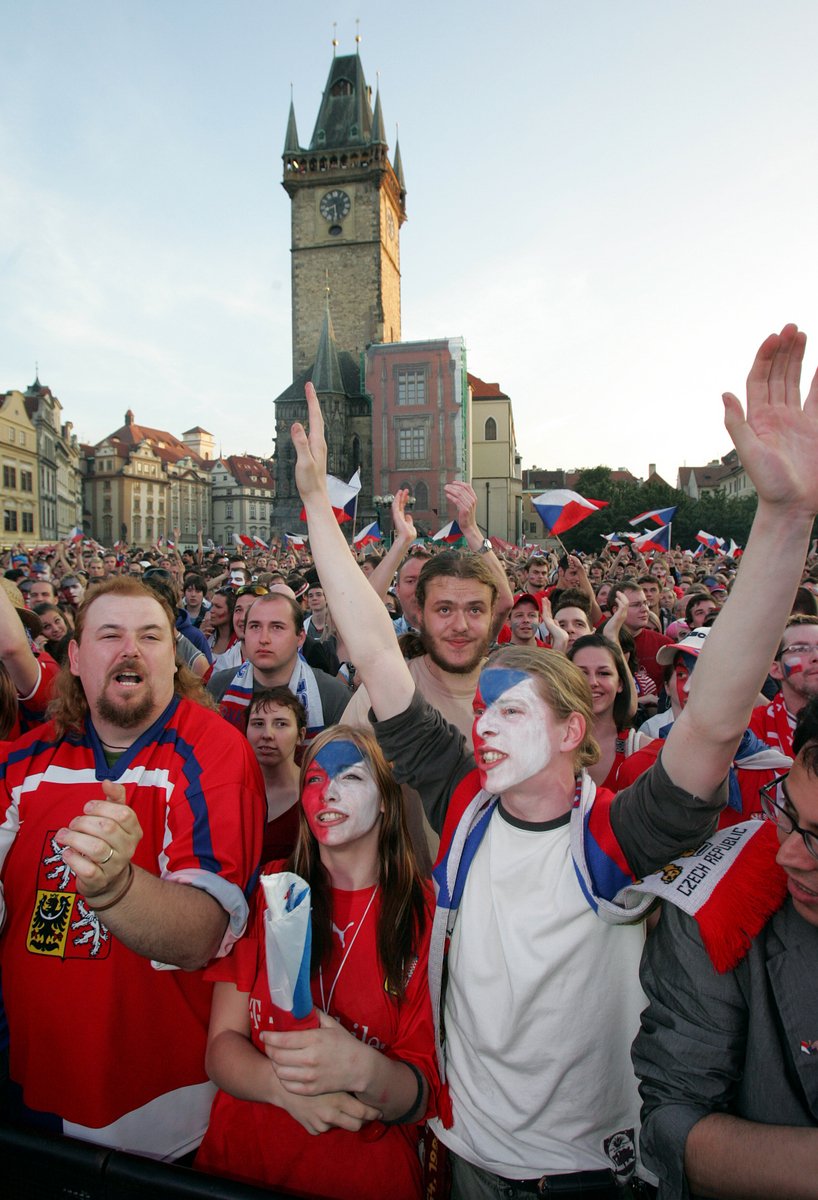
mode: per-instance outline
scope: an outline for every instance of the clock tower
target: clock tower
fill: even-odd
[[[338,348],[357,356],[370,344],[401,340],[399,230],[406,218],[404,182],[399,147],[390,163],[379,94],[373,110],[359,55],[334,56],[309,148],[300,147],[292,101],[285,142],[283,185],[291,200],[292,318],[293,376],[297,376],[314,362],[324,321],[327,294],[332,295],[332,318]]]

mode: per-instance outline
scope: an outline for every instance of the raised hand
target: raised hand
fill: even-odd
[[[807,338],[794,324],[786,324],[780,334],[771,334],[760,346],[747,379],[747,404],[746,417],[738,398],[731,393],[724,394],[725,424],[743,465],[752,479],[761,501],[810,515],[818,512],[818,471],[814,468],[818,458],[818,373],[814,378],[802,408],[800,393],[801,370]]]
[[[411,513],[405,508],[410,494],[408,489],[398,489],[394,497],[391,508],[392,523],[394,534],[394,540],[410,544],[418,537]]]
[[[116,892],[130,870],[131,859],[142,836],[142,830],[135,813],[127,804],[124,786],[103,780],[101,786],[106,799],[88,801],[84,806],[82,815],[74,818],[67,828],[60,828],[55,836],[58,843],[63,846],[63,860],[76,875],[77,889],[82,895],[89,899]]]
[[[291,438],[297,454],[295,477],[300,496],[305,502],[309,497],[326,491],[326,476],[327,448],[324,433],[324,422],[316,392],[312,383],[307,382],[305,392],[307,402],[309,431],[300,423],[296,422],[291,427]]]
[[[476,493],[469,483],[462,481],[453,481],[445,485],[444,490],[448,502],[456,507],[457,515],[457,521],[465,537],[468,529],[477,529],[476,515],[477,501]]]

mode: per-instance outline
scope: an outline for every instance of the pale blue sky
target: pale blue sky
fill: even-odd
[[[367,82],[379,80],[390,145],[399,122],[409,218],[402,232],[403,338],[464,336],[470,370],[511,394],[524,466],[623,465],[644,476],[651,461],[673,483],[678,464],[704,462],[728,451],[719,398],[724,389],[740,390],[756,346],[770,330],[792,319],[816,335],[807,362],[818,359],[816,152],[818,6],[812,0],[676,2],[629,0],[417,2],[407,6],[316,0],[300,8],[274,0],[27,0],[0,11],[4,98],[0,110],[0,392],[32,382],[35,360],[83,439],[95,441],[120,424],[129,406],[141,423],[180,431],[201,423],[231,452],[271,453],[274,398],[291,381],[289,201],[279,182],[291,82],[302,145],[309,140],[329,67],[334,20],[342,53],[353,52],[357,16]]]

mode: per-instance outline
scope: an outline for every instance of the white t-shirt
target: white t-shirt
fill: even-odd
[[[614,1134],[638,1129],[639,1100],[629,1052],[645,1001],[637,974],[645,936],[642,925],[607,925],[594,914],[580,889],[571,857],[568,817],[536,827],[515,822],[497,806],[469,871],[448,957],[449,976],[445,1005],[446,1057],[455,1120],[451,1129],[434,1126],[442,1141],[460,1156],[485,1170],[511,1178],[530,1178],[542,1174],[613,1167],[604,1145]],[[623,1139],[616,1139],[612,1146],[621,1152]]]

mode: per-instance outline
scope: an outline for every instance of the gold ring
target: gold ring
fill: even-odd
[[[112,858],[115,850],[111,847],[107,855],[104,859],[100,861],[98,865],[102,867]]]

